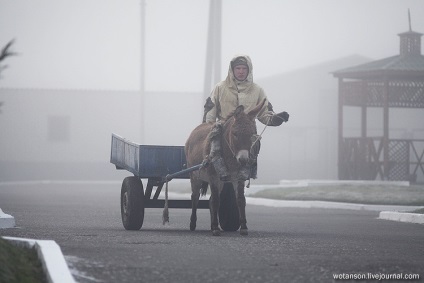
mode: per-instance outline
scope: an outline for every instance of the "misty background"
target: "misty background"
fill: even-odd
[[[83,1],[23,0],[0,0],[0,47],[5,45],[12,39],[16,39],[11,49],[20,55],[7,58],[5,62],[8,66],[0,75],[0,157],[0,181],[40,179],[119,179],[131,173],[117,172],[109,162],[111,133],[115,133],[138,143],[165,145],[183,145],[191,130],[201,122],[205,95],[203,91],[205,76],[209,6],[208,0],[145,0],[144,58],[142,54],[142,1],[94,0]],[[337,179],[337,81],[330,72],[399,54],[399,33],[408,31],[408,8],[411,12],[412,30],[424,33],[424,3],[420,0],[285,0],[227,0],[222,2],[221,80],[225,79],[230,59],[236,54],[247,54],[252,58],[254,81],[263,87],[276,112],[286,111],[290,113],[290,121],[279,128],[266,128],[259,160],[259,178],[255,183],[274,183],[282,179]],[[424,139],[423,109],[390,109],[390,137]],[[359,109],[346,107],[345,135],[357,135],[360,131]],[[382,109],[374,109],[369,112],[369,136],[382,136]]]

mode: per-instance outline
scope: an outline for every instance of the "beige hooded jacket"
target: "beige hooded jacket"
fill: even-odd
[[[213,90],[210,97],[213,104],[214,104],[211,110],[206,113],[206,122],[215,122],[224,119],[235,110],[237,106],[242,105],[244,106],[246,112],[248,112],[265,99],[266,101],[263,108],[258,114],[257,119],[264,124],[267,124],[273,126],[271,117],[275,114],[272,109],[271,105],[268,101],[263,89],[258,85],[253,82],[252,65],[251,59],[245,55],[234,56],[230,63],[227,79],[217,84]],[[239,57],[243,57],[247,62],[249,69],[249,73],[245,81],[241,81],[236,80],[232,68],[232,62]]]

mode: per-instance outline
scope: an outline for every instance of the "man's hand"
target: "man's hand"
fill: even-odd
[[[288,113],[284,111],[285,112],[278,113],[276,116],[280,118],[285,122],[288,122],[289,118],[289,114]]]
[[[287,122],[289,119],[289,115],[286,111],[279,113],[274,115],[272,118],[272,125],[277,126],[281,125],[283,122]]]

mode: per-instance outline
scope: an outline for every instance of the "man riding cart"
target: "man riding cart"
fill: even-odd
[[[253,82],[252,65],[251,59],[245,55],[233,57],[230,63],[227,78],[223,81],[217,84],[212,91],[211,95],[206,101],[204,108],[204,113],[203,122],[211,122],[215,123],[210,134],[211,148],[209,158],[221,180],[228,181],[229,175],[221,154],[222,128],[222,121],[236,109],[238,105],[243,105],[246,112],[253,109],[264,100],[266,101],[257,117],[260,122],[267,126],[280,126],[283,122],[287,122],[289,118],[288,112],[275,113],[270,102],[268,101],[264,91],[260,86]],[[257,175],[257,158],[260,148],[260,136],[256,135],[252,141],[252,147],[249,154],[249,162],[245,164],[240,172],[239,181],[242,182],[251,178],[256,179]]]

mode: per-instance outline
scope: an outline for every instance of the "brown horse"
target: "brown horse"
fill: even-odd
[[[248,113],[244,113],[244,106],[238,106],[234,112],[223,122],[221,146],[222,156],[229,172],[231,181],[236,192],[237,203],[240,219],[240,234],[245,235],[248,233],[245,209],[246,203],[244,192],[244,180],[240,178],[240,169],[248,163],[250,150],[252,145],[252,138],[256,133],[255,118],[262,108],[265,102],[265,100]],[[192,214],[190,220],[190,230],[195,230],[197,218],[196,212],[200,193],[205,194],[208,183],[211,190],[210,204],[211,224],[211,228],[213,235],[220,236],[220,229],[218,226],[218,213],[220,198],[220,194],[224,186],[215,170],[213,165],[209,164],[198,171],[190,173],[192,192],[191,198],[192,202]],[[193,130],[185,145],[185,150],[187,162],[187,167],[195,166],[205,161],[210,151],[210,141],[209,136],[214,125],[213,123],[203,123]]]

